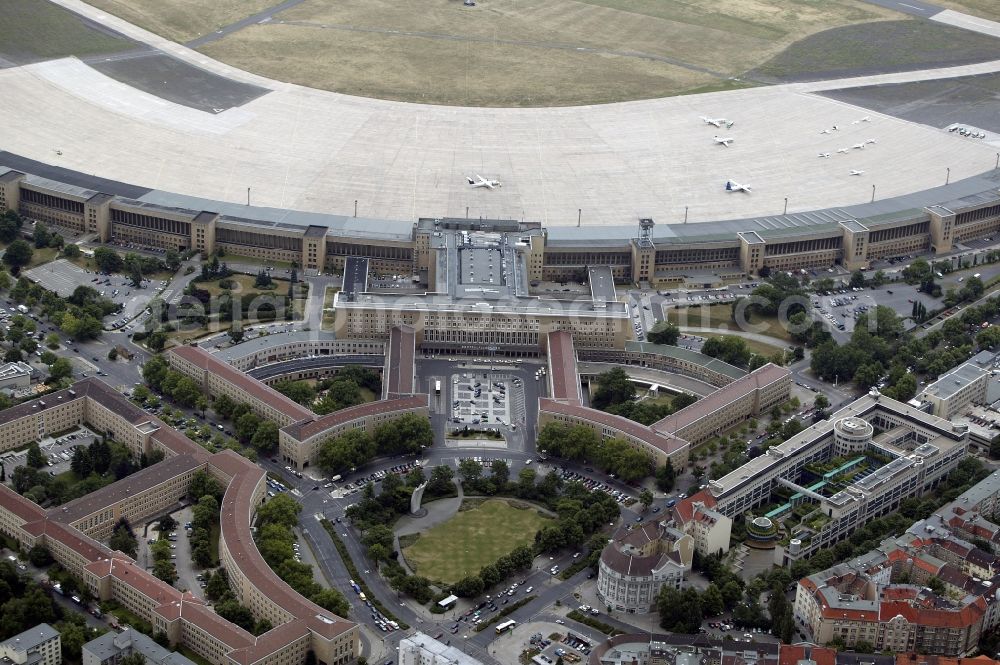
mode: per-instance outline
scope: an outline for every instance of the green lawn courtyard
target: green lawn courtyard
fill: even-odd
[[[407,563],[416,573],[436,582],[454,583],[469,575],[476,575],[484,565],[491,563],[519,546],[532,544],[536,532],[550,520],[528,504],[516,503],[517,507],[506,500],[490,499],[471,509],[461,510],[449,520],[421,533],[413,544],[402,550]]]

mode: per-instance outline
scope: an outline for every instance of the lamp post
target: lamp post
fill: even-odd
[[[354,201],[354,216],[356,219],[357,215],[357,211],[358,201],[356,198]]]
[[[786,215],[787,213],[788,197],[784,197],[784,206],[783,215]]]
[[[688,213],[689,207],[687,206],[685,206],[685,210],[684,223],[686,224],[688,220]]]
[[[872,186],[872,194],[871,201],[874,202],[875,198],[876,189],[876,185],[874,183]]]
[[[944,184],[948,185],[950,181],[950,167],[946,167],[946,183]]]
[[[247,187],[247,206],[250,206],[250,194],[251,188],[249,187]]]

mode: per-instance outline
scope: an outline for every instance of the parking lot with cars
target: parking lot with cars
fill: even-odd
[[[416,459],[389,468],[367,474],[362,474],[356,477],[349,474],[338,480],[332,479],[321,486],[330,490],[332,495],[341,497],[351,495],[359,491],[369,482],[379,484],[387,475],[405,475],[420,465]],[[336,486],[341,483],[339,490]]]
[[[511,384],[506,380],[490,380],[473,373],[464,373],[452,377],[452,422],[458,424],[496,424],[507,425],[511,423],[510,399],[508,393]]]
[[[56,476],[69,470],[73,452],[78,446],[89,446],[94,440],[96,435],[85,427],[80,427],[72,431],[65,433],[57,437],[46,437],[41,440],[39,446],[46,459],[48,472],[52,475]],[[23,449],[18,451],[10,451],[0,456],[8,477],[12,475],[15,469],[26,464],[27,450]]]
[[[122,311],[107,317],[104,322],[105,326],[112,329],[122,328],[132,319],[145,310],[151,300],[167,285],[167,281],[156,281],[144,279],[139,287],[133,286],[131,278],[118,274],[108,274],[84,269],[65,259],[59,259],[25,271],[25,276],[39,283],[43,288],[52,291],[65,298],[70,296],[77,287],[86,286],[94,289],[102,296],[122,306]]]
[[[582,473],[570,470],[562,470],[560,475],[565,482],[574,481],[579,482],[592,491],[602,491],[615,497],[618,502],[625,506],[631,506],[638,500],[625,490],[617,489],[606,483],[588,476]],[[590,473],[594,472],[591,468],[586,470]]]

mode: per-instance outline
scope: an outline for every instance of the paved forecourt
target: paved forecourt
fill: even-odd
[[[428,106],[346,96],[273,81],[228,67],[89,8],[93,18],[216,73],[273,90],[241,106],[214,113],[177,105],[113,80],[72,58],[0,71],[0,82],[6,90],[0,109],[7,121],[0,133],[4,149],[37,160],[161,190],[244,203],[249,192],[254,205],[348,214],[368,217],[409,220],[429,215],[507,217],[558,225],[576,224],[581,209],[583,225],[633,224],[638,217],[650,216],[659,222],[695,222],[781,213],[787,196],[789,212],[860,203],[876,197],[884,198],[943,184],[949,167],[952,181],[994,168],[996,149],[986,143],[885,116],[812,94],[820,90],[882,82],[930,79],[1000,70],[1000,62],[921,72],[583,107],[519,109]],[[494,191],[469,188],[464,177],[476,173],[504,182]],[[724,192],[727,178],[753,186],[753,194]],[[701,115],[735,120],[729,131],[702,123]],[[716,133],[736,138],[729,149],[712,141]],[[192,163],[226,165],[222,168],[191,168]],[[78,2],[61,0],[63,4],[79,10]],[[861,150],[850,146],[876,140]]]

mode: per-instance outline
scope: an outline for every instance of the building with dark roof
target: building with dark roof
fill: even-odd
[[[634,526],[628,525],[603,548],[599,562],[597,585],[597,594],[602,603],[618,611],[629,613],[646,613],[654,610],[659,591],[665,586],[680,590],[691,567],[694,551],[694,543],[690,536],[671,527],[666,522],[653,520]]]

